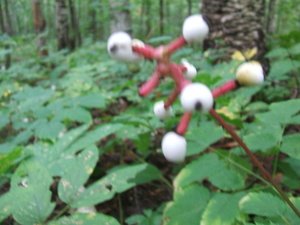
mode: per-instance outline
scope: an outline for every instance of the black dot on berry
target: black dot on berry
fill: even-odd
[[[109,49],[111,53],[116,53],[118,50],[118,46],[116,45],[114,45]]]
[[[197,103],[196,101],[195,108],[195,109],[201,111],[203,106],[202,107],[202,103],[198,101]]]

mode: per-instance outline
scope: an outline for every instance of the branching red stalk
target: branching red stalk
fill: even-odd
[[[179,123],[176,130],[177,134],[178,134],[183,136],[186,132],[188,128],[192,115],[192,112],[187,112],[189,111],[185,112],[181,118],[181,119]]]
[[[231,80],[225,83],[221,86],[212,90],[212,94],[214,98],[218,97],[225,94],[226,93],[234,90],[238,88],[239,86],[238,82],[235,80]]]
[[[212,108],[210,111],[210,113],[223,127],[227,132],[231,134],[231,135],[240,145],[245,151],[255,164],[260,170],[264,176],[264,179],[270,182],[273,186],[287,203],[300,218],[300,213],[299,211],[282,190],[273,179],[269,172],[266,170],[255,156],[250,150],[247,146],[239,137],[231,127],[224,121],[222,117],[218,115],[214,109]]]
[[[149,45],[145,45],[144,47],[136,46],[132,46],[132,50],[137,53],[141,55],[146,59],[148,59],[153,60],[156,52],[156,49]]]
[[[175,40],[168,45],[165,50],[166,55],[167,54],[171,54],[180,48],[187,44],[187,43],[183,36],[181,36]]]
[[[156,71],[149,80],[142,85],[139,89],[139,95],[143,97],[144,97],[151,93],[152,90],[158,86],[160,79],[160,77],[158,73]]]
[[[164,103],[164,107],[166,108],[169,108],[173,103],[176,99],[180,92],[180,89],[177,87],[175,87],[174,91],[171,93],[168,99],[168,101],[167,99]]]

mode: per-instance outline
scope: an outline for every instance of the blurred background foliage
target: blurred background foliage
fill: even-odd
[[[106,50],[106,41],[113,30],[123,30],[151,45],[166,44],[180,35],[183,21],[188,15],[201,12],[204,7],[210,7],[205,1],[193,0],[161,0],[157,1],[145,0],[89,0],[85,1],[77,0],[0,0],[0,97],[0,210],[0,220],[5,224],[71,224],[75,221],[82,221],[86,224],[184,224],[188,218],[191,224],[256,224],[300,224],[299,220],[268,184],[260,177],[256,169],[238,146],[209,115],[195,115],[186,136],[188,143],[188,156],[185,164],[175,165],[167,162],[161,154],[160,143],[163,134],[175,128],[183,112],[179,103],[175,101],[173,117],[163,122],[154,117],[152,109],[154,102],[164,99],[173,90],[173,82],[167,78],[149,97],[143,99],[138,94],[138,87],[150,77],[155,66],[153,62],[144,61],[136,64],[119,63],[110,58]],[[266,49],[263,58],[268,60],[269,68],[265,83],[261,87],[241,88],[216,99],[216,109],[228,123],[235,127],[244,140],[260,159],[295,204],[299,207],[300,176],[299,172],[300,108],[299,96],[300,86],[300,36],[299,5],[297,0],[265,0],[259,10],[263,9],[261,28],[266,36],[260,41],[265,43]],[[189,45],[179,50],[171,58],[178,63],[184,57],[198,69],[198,75],[194,81],[204,83],[212,89],[233,78],[238,65],[247,58],[251,60],[257,51],[256,46],[245,46],[224,57],[225,49],[233,46],[217,47],[224,40],[215,40],[216,48],[205,48]],[[225,1],[210,1],[215,8],[221,6]],[[244,1],[230,0],[228,4],[238,4]],[[81,214],[85,209],[89,214]],[[220,209],[220,205],[229,205]]]

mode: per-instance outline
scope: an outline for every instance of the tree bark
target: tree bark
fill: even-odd
[[[130,15],[130,11],[125,7],[129,5],[129,0],[122,0],[121,2],[114,0],[109,0],[110,7],[112,16],[112,18],[110,26],[111,33],[117,32],[118,31],[122,31],[126,32],[130,34],[132,33],[131,20]]]
[[[42,56],[44,56],[48,55],[48,51],[46,48],[46,39],[43,33],[45,30],[46,26],[46,22],[43,16],[41,8],[40,1],[38,0],[31,0],[31,4],[33,17],[33,22],[35,30],[35,32],[37,35],[37,42],[38,54]]]
[[[65,0],[56,0],[55,5],[55,16],[56,16],[55,20],[57,37],[58,45],[58,50],[64,49],[70,47],[69,38],[69,31],[68,12],[67,6]]]
[[[14,34],[13,28],[11,20],[11,17],[9,11],[9,7],[8,0],[5,0],[4,3],[4,9],[6,20],[6,33],[10,35],[11,36],[15,35]]]
[[[268,34],[272,34],[275,33],[277,25],[277,14],[276,16],[277,1],[275,0],[270,0],[268,4],[268,12],[266,28]]]
[[[71,33],[70,38],[71,48],[73,51],[76,47],[81,46],[82,42],[81,34],[77,18],[76,11],[73,0],[68,0],[69,4],[70,15],[71,19]]]
[[[159,0],[159,18],[160,24],[159,22],[160,28],[160,35],[163,35],[164,33],[164,2],[163,0]]]
[[[0,26],[3,33],[6,33],[5,24],[4,23],[4,19],[2,7],[2,6],[1,2],[2,3],[0,0]]]
[[[257,53],[253,58],[253,59],[261,62],[266,70],[268,70],[268,61],[263,57],[267,50],[266,46],[264,24],[263,22],[264,18],[265,0],[202,0],[202,12],[209,25],[210,31],[208,37],[204,42],[204,49],[213,48],[224,48],[229,47],[226,51],[226,57],[223,59],[229,59],[231,54],[237,51],[243,52],[248,49],[257,48]]]

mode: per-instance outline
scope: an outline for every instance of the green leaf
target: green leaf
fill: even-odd
[[[215,126],[215,122],[208,122],[202,124],[198,127],[192,130],[188,131],[186,138],[188,140],[187,151],[187,156],[199,153],[206,149],[206,148],[220,139],[224,134],[223,128],[219,126]]]
[[[0,175],[4,173],[7,169],[11,167],[17,158],[18,158],[24,153],[23,149],[19,148],[15,148],[12,152],[5,154],[0,154]]]
[[[93,144],[98,141],[99,141],[103,138],[115,132],[120,129],[123,125],[119,124],[105,124],[94,128],[94,129],[88,132],[82,137],[73,143],[67,151],[67,154],[72,154],[88,146]]]
[[[264,152],[273,147],[278,145],[281,140],[283,131],[283,129],[280,125],[275,122],[274,124],[260,123],[254,123],[249,126],[249,129],[243,139],[246,144],[252,151],[256,151],[259,150],[264,151]]]
[[[300,219],[298,215],[289,207],[287,207],[286,211],[284,213],[284,218],[288,220],[290,223],[291,224],[300,224]],[[291,200],[291,201],[299,211],[300,207],[300,197],[293,197],[289,199]]]
[[[245,194],[244,193],[230,194],[222,193],[218,193],[212,197],[204,211],[201,222],[201,225],[228,225],[235,224],[234,222],[236,218],[240,214],[238,204],[241,199]]]
[[[273,49],[266,54],[265,57],[271,58],[274,57],[278,57],[283,58],[289,55],[288,50],[285,48],[276,48],[274,49]]]
[[[120,223],[114,218],[113,217],[102,214],[96,213],[83,214],[81,213],[77,213],[73,215],[68,217],[63,217],[56,221],[53,221],[48,224],[51,225],[96,225],[120,225]]]
[[[0,196],[0,206],[1,210],[0,211],[0,222],[1,222],[7,218],[11,213],[11,208],[12,206],[11,201],[12,197],[11,197],[9,192],[6,193]]]
[[[155,179],[159,179],[160,173],[158,169],[154,169],[152,165],[148,164],[139,164],[137,165],[125,166],[115,170],[96,182],[91,185],[83,192],[77,197],[71,205],[75,207],[87,206],[101,203],[110,199],[117,193],[123,192],[129,189],[138,184],[143,183],[149,182]],[[152,172],[156,171],[156,173]]]
[[[285,135],[282,141],[283,141],[281,149],[282,152],[287,154],[292,157],[298,159],[300,159],[300,150],[299,152],[300,146],[300,134],[296,133],[296,134]]]
[[[285,74],[293,70],[294,68],[294,66],[292,60],[288,59],[279,59],[281,60],[277,60],[271,63],[271,67],[270,71],[268,75],[269,78],[277,80],[282,80],[287,79],[287,75],[286,77]]]
[[[249,214],[253,214],[261,216],[272,217],[278,217],[282,216],[285,212],[286,208],[287,208],[285,203],[282,200],[275,196],[269,193],[265,192],[258,192],[256,193],[250,193],[245,196],[240,200],[239,205],[240,209],[245,213]]]
[[[265,113],[260,113],[256,115],[256,119],[257,117],[261,122],[265,123],[274,124],[284,124],[282,125],[289,123],[290,120],[293,115],[300,111],[300,99],[292,99],[290,100],[273,103],[270,106],[270,111]]]
[[[210,192],[204,187],[197,184],[193,184],[182,189],[178,190],[174,194],[174,201],[168,204],[165,209],[163,216],[165,222],[164,225],[180,225],[187,224],[187,220],[189,225],[199,225],[200,223],[201,217],[204,210],[210,197]]]
[[[65,126],[61,123],[57,121],[50,121],[50,122],[44,119],[40,119],[42,120],[39,120],[35,128],[35,132],[34,130],[35,136],[36,136],[42,139],[52,139],[57,138],[59,134],[62,130],[64,127]]]
[[[221,161],[216,154],[212,153],[210,154],[206,154],[200,157],[182,169],[174,180],[174,185],[176,189],[187,185],[195,181],[201,180],[207,177],[212,183],[212,184],[221,189],[227,191],[231,190],[235,190],[243,188],[245,184],[245,179],[246,177],[233,167],[229,168],[229,162]]]
[[[1,111],[0,114],[0,130],[10,122],[8,118],[4,115],[2,115]]]
[[[84,107],[91,108],[102,108],[106,106],[106,101],[104,95],[100,93],[95,93],[97,94],[92,94],[83,96],[79,96],[79,97],[73,99],[72,101],[75,105],[77,104]]]
[[[31,160],[22,163],[15,172],[12,177],[11,181],[10,200],[12,203],[12,207],[11,211],[15,220],[20,223],[26,225],[41,223],[45,222],[48,217],[52,212],[56,204],[51,203],[51,198],[52,194],[49,189],[50,185],[53,181],[51,176],[47,169],[40,164]]]
[[[83,108],[79,106],[74,106],[73,108],[65,109],[60,112],[61,113],[62,113],[61,117],[63,117],[63,119],[67,118],[73,121],[77,121],[83,123],[91,123],[92,121],[92,117],[90,112]]]
[[[58,185],[58,194],[61,200],[68,204],[71,204],[78,194],[80,188],[82,188],[84,184],[92,173],[96,164],[98,160],[98,148],[95,146],[91,146],[86,149],[80,153],[77,157],[71,158],[69,159],[70,163],[67,163],[68,159],[64,158],[60,161],[68,166],[64,170],[63,175]]]

